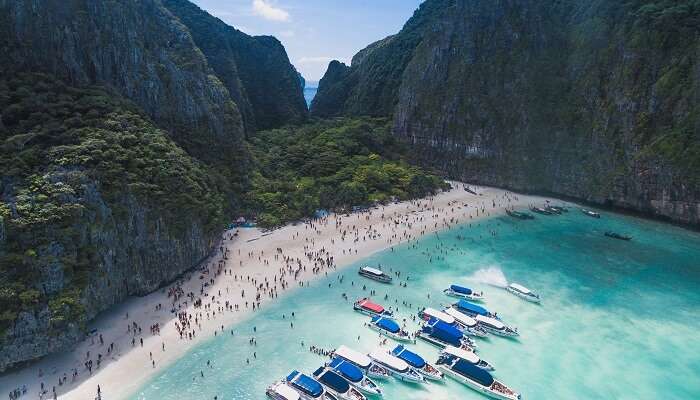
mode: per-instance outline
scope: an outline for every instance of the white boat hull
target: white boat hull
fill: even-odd
[[[484,299],[483,295],[477,293],[467,294],[455,292],[450,289],[444,289],[443,292],[445,295],[456,298],[475,301],[483,301]]]
[[[518,337],[519,333],[513,330],[500,330],[486,326],[487,325],[482,325],[483,328],[489,333],[498,336],[511,338]]]
[[[387,369],[381,366],[372,363],[369,368],[365,371],[368,377],[375,379],[379,379],[383,380],[388,379],[391,375]]]
[[[478,383],[466,378],[458,373],[454,372],[448,367],[441,365],[440,368],[444,373],[444,374],[469,387],[474,390],[483,394],[489,397],[502,400],[516,400],[520,399],[520,395],[510,396],[493,390]]]
[[[436,381],[440,381],[444,379],[444,374],[439,371],[436,367],[430,364],[426,363],[426,367],[416,370],[427,380]]]
[[[431,344],[441,349],[443,349],[450,345],[439,340],[434,338],[428,334],[423,332],[418,333],[418,337]],[[467,344],[463,343],[460,348],[474,352],[476,352],[475,346],[474,348]]]
[[[392,333],[380,328],[373,324],[369,324],[370,328],[378,332],[382,335],[393,339],[400,342],[414,343],[417,341],[409,335],[408,334],[404,335],[400,335]]]
[[[351,382],[351,385],[357,389],[365,394],[369,395],[382,397],[383,393],[376,383],[375,383],[368,378],[366,376],[362,381],[357,383]]]
[[[536,303],[540,303],[540,299],[537,297],[527,295],[517,291],[507,286],[506,290],[512,294],[513,294],[518,297],[529,302]]]

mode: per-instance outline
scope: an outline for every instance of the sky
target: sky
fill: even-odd
[[[331,60],[336,59],[349,64],[352,56],[372,42],[398,32],[406,21],[424,0],[190,0],[206,11],[238,29],[251,35],[274,35],[284,44],[291,62],[308,81],[319,81]]]

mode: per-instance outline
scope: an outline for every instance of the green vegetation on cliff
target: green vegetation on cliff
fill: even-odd
[[[109,217],[126,224],[127,208],[135,203],[146,210],[151,229],[159,229],[156,225],[165,220],[171,236],[183,238],[192,220],[200,222],[209,235],[216,235],[224,223],[224,199],[208,168],[188,155],[131,104],[110,93],[97,88],[74,88],[41,74],[20,74],[0,79],[0,168],[3,172],[0,182],[0,308],[0,333],[15,321],[19,312],[44,307],[48,302],[53,328],[61,328],[65,322],[83,320],[80,289],[85,286],[97,262],[94,245],[80,235],[85,235],[82,225],[88,222],[90,214],[97,214],[102,218]],[[48,269],[65,278],[66,284],[52,281],[60,290],[39,286]]]
[[[353,206],[362,206],[387,202],[393,199],[404,200],[425,196],[445,187],[445,181],[418,168],[404,163],[406,148],[394,139],[389,131],[389,124],[386,119],[370,118],[317,120],[310,124],[260,132],[251,139],[251,147],[257,170],[252,179],[253,190],[245,198],[249,208],[256,213],[260,224],[269,227],[311,216],[318,209],[349,209]]]

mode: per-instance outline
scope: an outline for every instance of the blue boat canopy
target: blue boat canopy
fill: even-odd
[[[484,308],[464,300],[460,300],[456,305],[458,308],[466,311],[473,314],[477,314],[485,316],[486,316],[490,313]]]
[[[342,376],[348,380],[354,383],[358,383],[362,381],[364,375],[361,369],[354,365],[340,358],[335,358],[329,363],[329,367],[337,372]]]
[[[391,319],[379,316],[372,317],[372,322],[376,324],[380,328],[392,333],[397,333],[400,331],[400,327],[398,323]]]
[[[296,370],[295,370],[287,377],[287,381],[307,394],[315,398],[320,396],[324,392],[322,386],[319,382],[312,378],[308,376],[303,374]]]
[[[427,324],[428,329],[428,333],[432,336],[440,340],[456,347],[460,347],[462,343],[461,341],[463,336],[462,332],[461,332],[455,327],[435,318],[431,318]]]
[[[452,369],[457,372],[473,380],[486,387],[489,387],[493,384],[494,380],[493,376],[488,372],[481,368],[464,360],[460,359],[453,365]]]
[[[392,354],[397,357],[403,360],[410,365],[415,368],[422,369],[426,364],[425,360],[417,354],[409,350],[402,345],[398,345],[397,347],[392,350]]]
[[[471,289],[469,288],[457,285],[451,285],[450,288],[453,291],[457,293],[459,293],[469,295],[473,293]]]
[[[350,389],[349,384],[345,379],[333,371],[326,370],[322,367],[313,373],[319,381],[333,390],[339,393],[346,393]]]

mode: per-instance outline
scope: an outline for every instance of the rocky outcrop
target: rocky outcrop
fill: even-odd
[[[268,129],[291,123],[299,123],[306,119],[307,110],[296,69],[292,66],[282,45],[276,38],[269,36],[250,36],[228,25],[186,0],[162,0],[163,4],[189,29],[196,44],[205,56],[209,64],[227,88],[241,110],[249,132],[259,129]]]
[[[694,1],[640,0],[631,2],[549,1],[427,0],[399,33],[358,54],[347,71],[326,74],[329,79],[321,82],[311,113],[322,115],[386,115],[394,117],[393,132],[415,148],[415,161],[437,167],[454,178],[526,191],[568,196],[596,203],[625,208],[687,224],[700,225],[700,30],[700,8]]]

